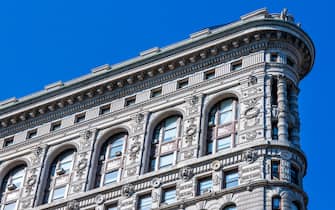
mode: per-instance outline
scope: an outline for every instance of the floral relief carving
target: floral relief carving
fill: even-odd
[[[102,194],[98,194],[98,196],[97,194],[94,200],[97,205],[100,205],[104,203],[105,201],[105,199],[103,195]]]
[[[130,160],[134,160],[137,159],[138,156],[140,151],[141,144],[140,142],[136,140],[130,147],[129,150],[129,158]]]
[[[158,178],[154,178],[150,181],[152,182],[150,183],[152,187],[156,188],[160,187],[161,183],[161,180]]]
[[[135,167],[131,168],[128,168],[127,170],[127,174],[128,176],[132,176],[136,174],[137,168]]]
[[[37,147],[33,149],[32,158],[31,158],[33,166],[34,165],[38,165],[41,161],[43,150],[44,149],[40,146],[37,146]]]
[[[84,175],[85,171],[86,168],[88,163],[88,159],[84,158],[82,159],[78,162],[77,169],[77,176],[78,176],[80,177]]]

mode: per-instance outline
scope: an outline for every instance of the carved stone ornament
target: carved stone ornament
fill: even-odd
[[[257,151],[250,149],[244,152],[244,160],[248,162],[248,163],[252,163],[253,162],[258,158],[258,154]]]
[[[207,201],[205,200],[201,201],[199,201],[196,205],[197,209],[200,210],[208,210],[205,208],[206,206]]]
[[[253,140],[257,137],[257,132],[255,131],[251,131],[246,133],[246,138],[248,141]]]
[[[193,169],[189,167],[185,167],[181,169],[180,168],[179,174],[180,178],[185,181],[187,181],[192,178],[193,174]]]
[[[260,109],[256,107],[249,107],[249,108],[245,110],[244,114],[247,119],[251,119],[257,117],[259,115],[260,111]]]
[[[152,187],[156,188],[160,187],[161,183],[161,180],[158,178],[154,178],[150,181],[152,182],[150,183]]]
[[[251,86],[257,84],[257,77],[252,75],[251,74],[248,78],[248,86]]]
[[[79,209],[79,204],[77,200],[71,200],[73,201],[69,201],[67,204],[67,209],[70,210],[79,210],[80,208]]]
[[[222,165],[220,161],[218,160],[214,160],[211,164],[211,168],[215,171],[216,171],[220,170]]]
[[[191,136],[195,134],[196,132],[196,125],[190,125],[186,130],[186,134],[187,136]]]
[[[136,114],[136,115],[134,119],[136,123],[142,123],[144,119],[144,114],[140,113]]]
[[[129,152],[130,158],[131,160],[135,160],[136,159],[138,154],[139,154],[141,143],[137,141],[133,143],[130,147]]]
[[[184,152],[184,157],[185,159],[189,159],[193,157],[194,153],[194,151],[195,150],[191,149]]]
[[[73,190],[73,192],[76,192],[74,193],[79,192],[82,190],[82,183],[78,183],[80,184],[75,184],[72,186]]]
[[[122,195],[128,197],[132,196],[133,195],[135,191],[134,190],[134,186],[130,184],[126,184],[128,185],[124,185],[122,188]]]
[[[134,168],[128,168],[127,170],[127,174],[128,176],[132,176],[136,174],[136,167],[132,167]]]
[[[30,186],[30,187],[35,185],[37,177],[36,175],[34,175],[30,176],[27,180],[27,185]]]
[[[92,131],[88,130],[87,130],[83,132],[82,131],[81,135],[84,140],[88,140],[92,135]]]
[[[28,200],[21,201],[22,205],[22,208],[27,209],[25,208],[30,208],[32,203],[32,199],[28,199]]]
[[[34,165],[39,164],[41,160],[41,156],[43,152],[43,148],[39,146],[35,148],[34,147],[33,153],[32,162]]]
[[[96,195],[96,197],[94,199],[94,200],[97,205],[100,205],[104,203],[105,201],[105,199],[103,195],[101,194],[100,194]]]
[[[194,95],[194,97],[193,95],[189,102],[191,106],[192,105],[196,105],[199,101],[199,97]]]
[[[78,176],[82,176],[83,175],[88,163],[88,159],[84,158],[80,160],[77,166],[77,174]]]

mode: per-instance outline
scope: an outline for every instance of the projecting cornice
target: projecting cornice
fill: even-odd
[[[284,14],[269,14],[264,9],[242,17],[240,21],[224,26],[205,30],[192,34],[190,39],[161,49],[155,48],[142,52],[140,57],[112,66],[106,65],[92,69],[92,74],[66,83],[59,82],[46,86],[44,91],[22,99],[13,98],[0,104],[0,137],[9,134],[8,127],[14,127],[15,132],[32,127],[37,123],[41,123],[40,117],[50,121],[119,98],[186,75],[199,71],[204,68],[214,66],[256,51],[267,49],[271,46],[282,48],[286,50],[295,49],[295,52],[299,52],[298,58],[297,73],[301,80],[310,70],[314,61],[314,47],[310,38],[293,22],[291,17]],[[278,43],[272,45],[268,43]]]

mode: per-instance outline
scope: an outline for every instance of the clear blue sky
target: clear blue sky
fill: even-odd
[[[335,96],[333,87],[335,70],[331,62],[334,58],[332,51],[334,47],[334,22],[333,13],[335,9],[331,0],[307,1],[299,0],[238,0],[228,1],[224,0],[188,1],[177,0],[161,1],[120,1],[102,0],[96,1],[74,0],[60,0],[54,1],[40,0],[0,1],[0,68],[1,74],[0,91],[0,101],[13,96],[20,97],[42,89],[45,85],[59,80],[66,81],[90,72],[90,68],[106,63],[113,64],[135,56],[141,51],[156,46],[162,47],[180,40],[187,38],[189,34],[205,27],[226,23],[239,19],[240,15],[266,6],[272,12],[279,12],[286,6],[314,41],[316,48],[316,60],[313,70],[301,83],[300,88],[301,142],[308,158],[308,172],[303,185],[309,196],[309,209],[316,210],[327,210],[334,209],[333,203],[335,170],[334,155],[335,139],[330,131],[335,131],[333,119],[335,119],[333,106]]]

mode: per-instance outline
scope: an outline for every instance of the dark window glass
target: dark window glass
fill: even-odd
[[[295,166],[291,166],[290,172],[291,182],[294,184],[299,185],[299,174],[298,170]]]
[[[293,67],[294,65],[294,61],[289,57],[287,57],[287,65],[288,65]]]
[[[132,98],[127,98],[125,101],[125,106],[129,106],[135,104],[136,100],[136,98],[134,97],[130,97]]]
[[[271,175],[272,179],[280,179],[280,161],[272,161],[271,164]]]
[[[222,210],[236,210],[236,206],[234,205],[230,205],[226,207]]]
[[[277,122],[272,122],[272,139],[274,140],[278,140],[278,131]]]
[[[85,113],[81,113],[83,114],[76,115],[75,118],[75,123],[79,123],[85,120]]]
[[[240,61],[233,62],[231,65],[231,71],[237,71],[242,69],[242,60],[238,60]]]
[[[102,106],[100,109],[100,110],[99,114],[102,115],[106,114],[110,112],[110,107],[112,106],[108,105],[104,105],[106,106]]]
[[[278,54],[276,53],[271,53],[270,56],[270,62],[278,62]]]
[[[6,138],[4,141],[3,147],[7,147],[14,144],[14,137],[9,137],[11,138]]]
[[[215,70],[212,70],[208,71],[204,73],[205,77],[205,80],[207,80],[215,78]]]
[[[27,135],[27,139],[30,139],[35,137],[36,135],[37,137],[37,130],[35,129],[36,130],[28,131]]]
[[[156,88],[158,89],[153,89],[151,92],[151,96],[152,98],[156,97],[161,96],[162,92],[162,88]]]
[[[55,122],[51,124],[50,131],[54,131],[60,129],[61,127],[61,122],[59,121],[60,122]]]
[[[179,89],[184,88],[188,86],[188,79],[186,79],[178,81],[177,85],[177,89]]]

